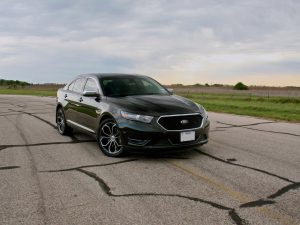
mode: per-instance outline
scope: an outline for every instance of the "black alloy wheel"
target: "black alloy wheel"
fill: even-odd
[[[112,119],[105,119],[100,125],[98,137],[98,143],[100,148],[103,153],[109,156],[115,157],[120,156],[124,153],[124,146],[123,148],[120,132],[117,123]]]

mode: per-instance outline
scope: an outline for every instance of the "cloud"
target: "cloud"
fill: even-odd
[[[283,1],[209,1],[178,1],[133,1],[129,0],[109,1],[45,1],[35,1],[0,1],[0,75],[7,78],[25,80],[32,82],[64,82],[81,73],[96,72],[125,72],[142,73],[153,76],[166,83],[173,83],[234,82],[244,77],[257,79],[259,73],[274,80],[274,73],[278,79],[278,85],[289,85],[292,79],[287,79],[288,84],[283,82],[285,76],[300,77],[299,59],[300,55],[300,31],[299,27],[300,17],[300,2],[291,0]]]

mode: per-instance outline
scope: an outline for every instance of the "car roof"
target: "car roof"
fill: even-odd
[[[115,73],[91,73],[89,74],[82,74],[77,76],[77,78],[93,77],[98,78],[102,78],[119,77],[148,77],[144,75],[135,74],[131,74]]]

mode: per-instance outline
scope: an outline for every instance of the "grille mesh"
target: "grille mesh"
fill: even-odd
[[[157,121],[161,126],[167,130],[183,130],[188,129],[199,128],[201,125],[203,117],[199,114],[196,115],[186,115],[170,116],[166,116],[160,117],[158,121]]]

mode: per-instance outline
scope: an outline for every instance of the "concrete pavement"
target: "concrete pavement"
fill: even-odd
[[[55,98],[45,97],[15,96],[0,95],[0,224],[101,224],[105,225],[130,224],[243,224],[300,224],[300,125],[296,124],[218,113],[208,113],[212,123],[210,143],[186,153],[163,155],[128,155],[122,158],[110,158],[103,155],[98,148],[97,143],[90,137],[76,131],[72,137],[60,136],[55,127]]]

